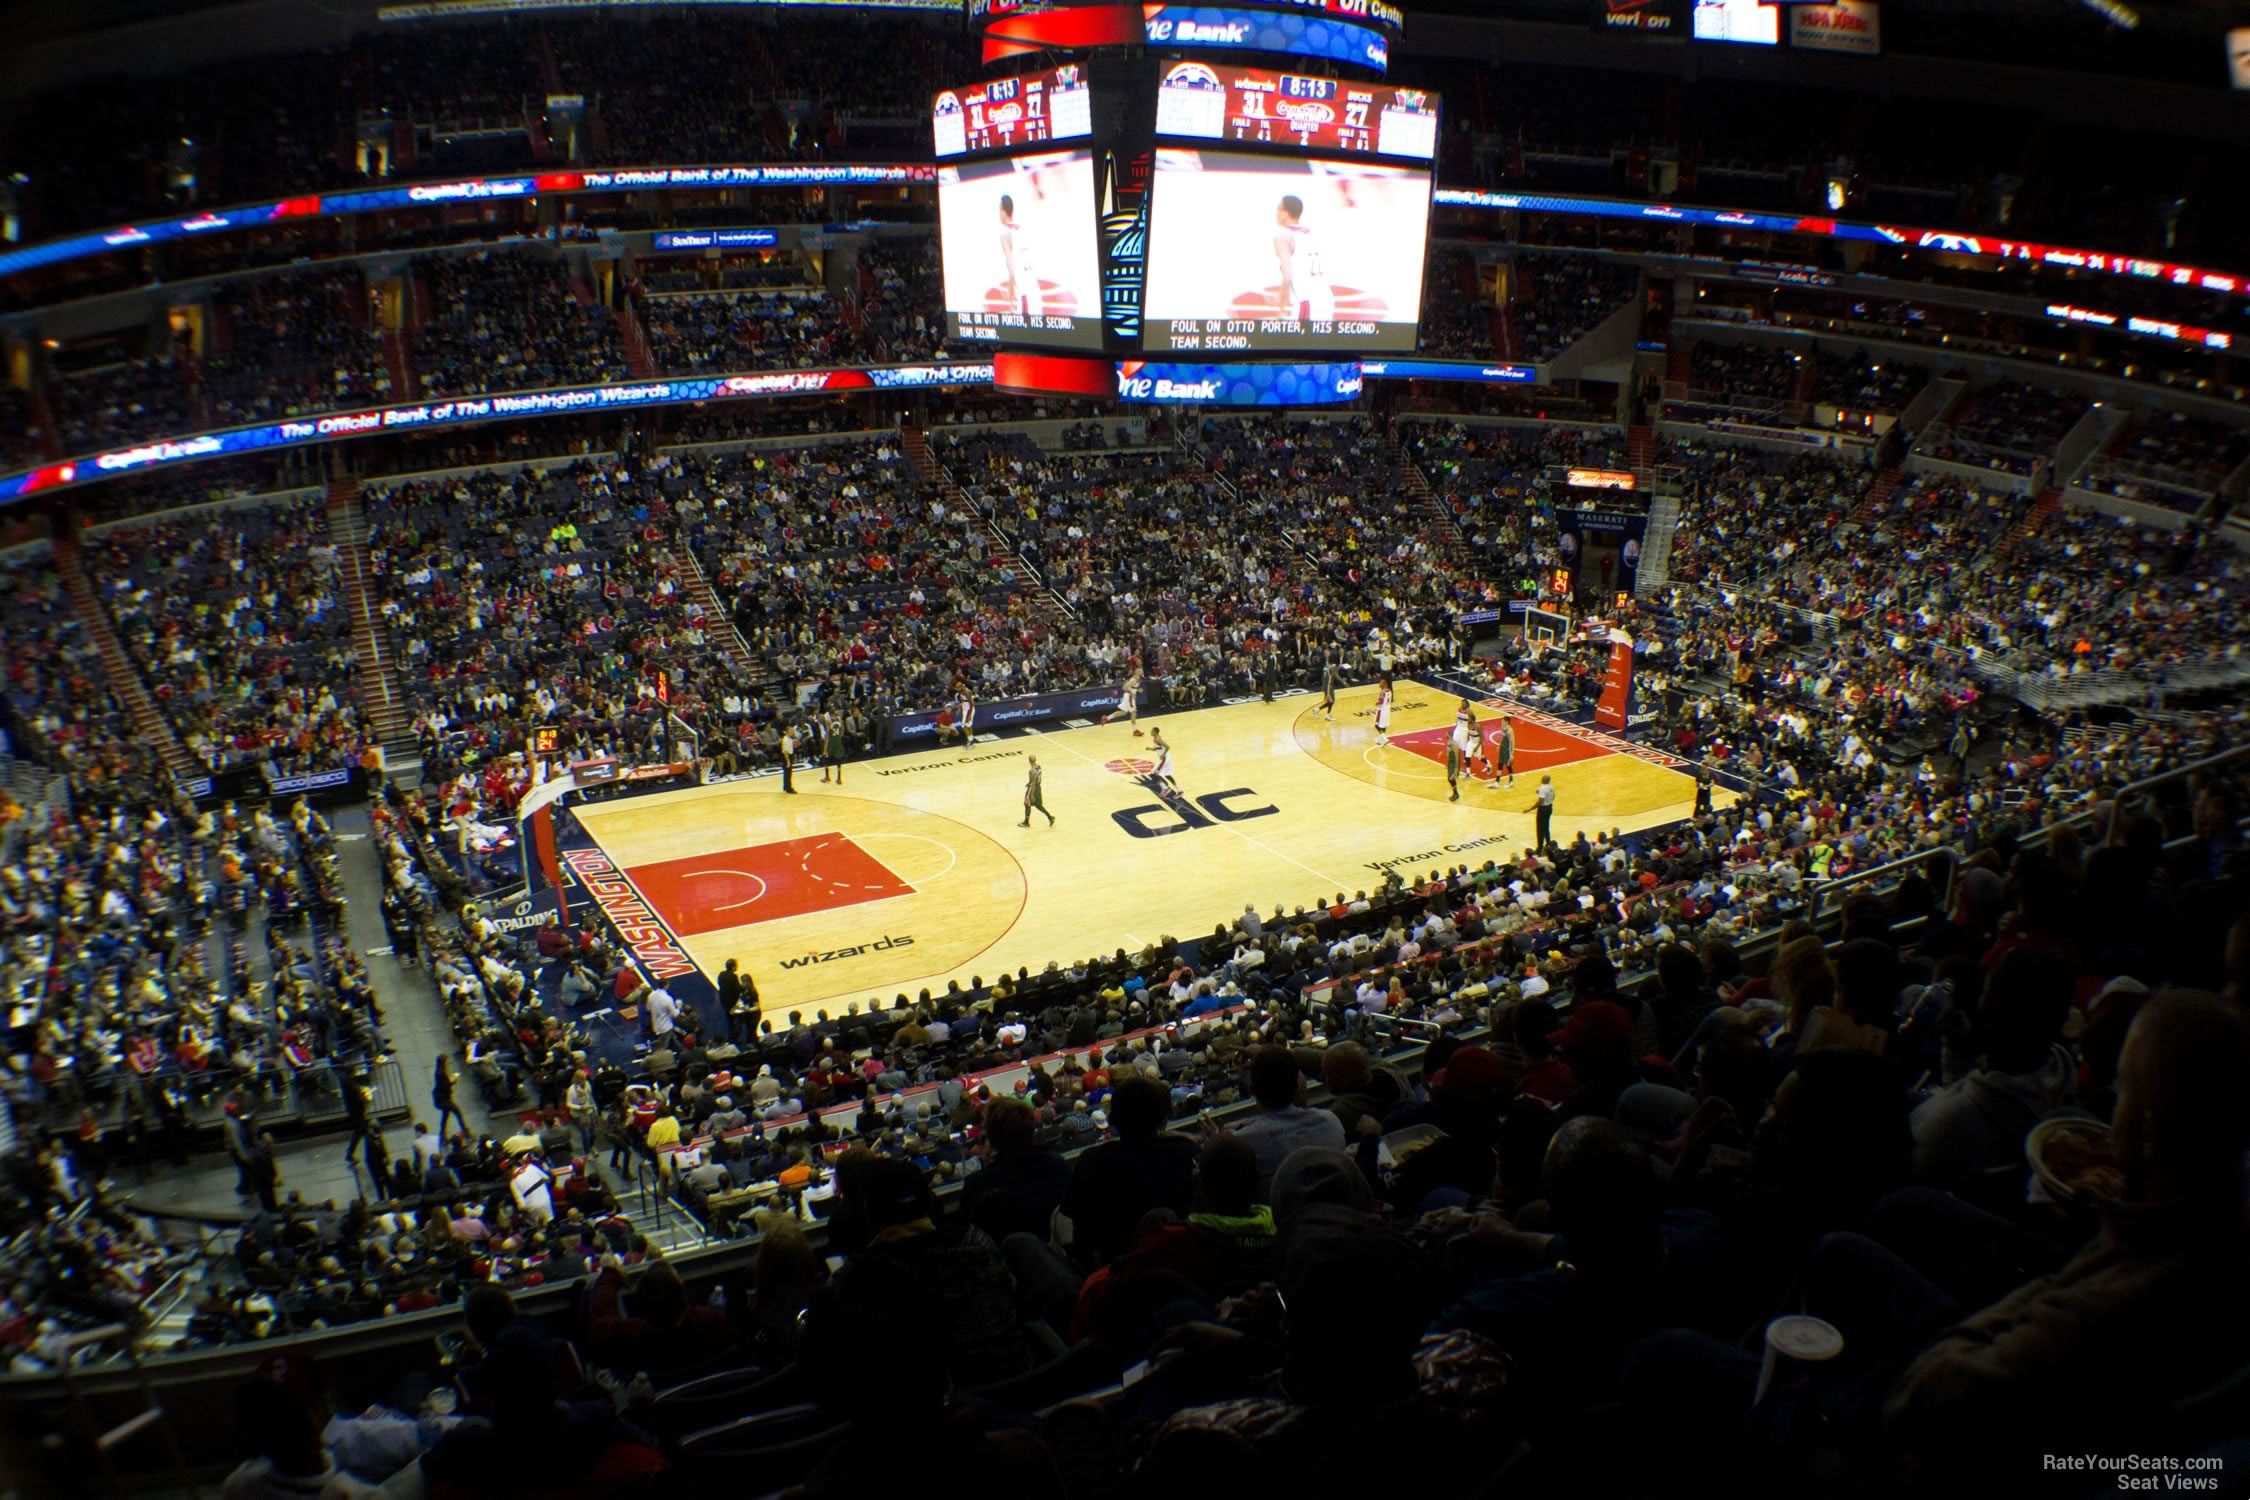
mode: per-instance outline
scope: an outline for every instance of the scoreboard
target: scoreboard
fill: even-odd
[[[939,93],[934,100],[932,118],[935,156],[941,159],[989,150],[1012,150],[1057,141],[1090,137],[1092,133],[1091,97],[1081,65],[1071,64],[1040,72],[1001,78]]]
[[[1428,90],[1185,61],[1168,65],[1158,84],[1155,128],[1158,136],[1274,146],[1331,154],[1396,156],[1431,162],[1437,149],[1438,102]]]

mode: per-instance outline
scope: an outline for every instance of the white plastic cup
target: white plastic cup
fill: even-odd
[[[1806,1364],[1822,1363],[1837,1357],[1843,1350],[1844,1342],[1840,1331],[1824,1320],[1807,1315],[1784,1315],[1770,1320],[1765,1329],[1765,1348],[1752,1405],[1762,1405],[1783,1362]]]

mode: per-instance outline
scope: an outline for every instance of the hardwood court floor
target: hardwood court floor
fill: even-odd
[[[1418,875],[1432,868],[1520,855],[1533,830],[1534,790],[1543,771],[1557,782],[1556,836],[1674,822],[1692,810],[1691,776],[1518,711],[1517,785],[1496,790],[1464,781],[1461,801],[1448,802],[1442,745],[1459,700],[1405,680],[1396,686],[1392,745],[1376,744],[1372,686],[1340,692],[1335,723],[1319,716],[1317,694],[1178,714],[1144,714],[1140,727],[1161,726],[1172,748],[1178,795],[1154,783],[1152,746],[1120,721],[852,764],[841,789],[800,771],[797,796],[783,796],[777,777],[746,780],[579,808],[577,818],[709,977],[731,956],[755,977],[768,1011],[891,995],[1141,944],[1165,936],[1192,938],[1254,903],[1264,913],[1375,887],[1391,865]],[[1055,825],[1018,826],[1028,756],[1039,757]],[[1477,711],[1495,729],[1498,704]]]

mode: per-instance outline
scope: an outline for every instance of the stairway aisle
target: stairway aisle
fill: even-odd
[[[628,366],[635,379],[645,380],[656,378],[659,372],[642,323],[632,299],[628,298],[615,312]]]
[[[1890,497],[1904,481],[1905,472],[1902,466],[1893,466],[1880,474],[1869,484],[1847,518],[1852,523],[1859,526],[1872,526],[1881,515]]]
[[[1077,618],[1065,597],[1045,576],[1039,565],[1009,538],[991,513],[983,517],[989,540],[986,565],[995,570],[1019,571],[1026,575],[1031,603],[1050,627],[1066,627]],[[901,447],[924,480],[934,488],[949,511],[966,511],[974,508],[950,470],[932,452],[922,429],[901,423]]]
[[[130,714],[137,733],[154,746],[168,771],[177,779],[188,782],[208,777],[208,770],[180,740],[169,721],[159,712],[137,668],[130,662],[93,585],[85,573],[76,536],[57,536],[52,545],[54,563],[76,614],[96,647],[112,690]]]
[[[357,688],[359,707],[384,750],[386,773],[409,787],[419,784],[420,754],[393,649],[373,596],[367,550],[368,530],[356,476],[339,469],[328,481],[325,517],[331,543],[336,550],[338,571],[351,621],[359,670]]]
[[[752,652],[735,624],[731,613],[719,597],[689,546],[677,540],[666,549],[677,570],[682,588],[689,600],[701,606],[704,612],[706,635],[728,659],[740,681],[761,687],[778,679],[768,666]]]
[[[1998,550],[2004,553],[2012,553],[2020,550],[2044,530],[2061,508],[2061,490],[2049,487],[2036,497],[2002,539]]]
[[[1655,450],[1655,436],[1653,428],[1645,423],[1629,428],[1627,436],[1627,466],[1638,476],[1647,477],[1653,466]]]
[[[1459,556],[1467,552],[1467,541],[1451,509],[1430,484],[1401,441],[1398,424],[1395,420],[1386,427],[1385,436],[1394,469],[1401,485],[1416,502],[1447,549]]]
[[[411,401],[419,395],[419,385],[402,333],[387,330],[380,335],[386,371],[390,379],[393,400],[399,402]]]

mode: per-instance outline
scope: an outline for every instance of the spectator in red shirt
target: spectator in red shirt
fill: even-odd
[[[1530,1097],[1551,1106],[1561,1106],[1579,1091],[1579,1083],[1569,1064],[1558,1056],[1550,1035],[1557,1030],[1558,1020],[1554,1007],[1541,999],[1519,1004],[1513,1019],[1513,1038],[1526,1060],[1515,1086],[1518,1097]]]

